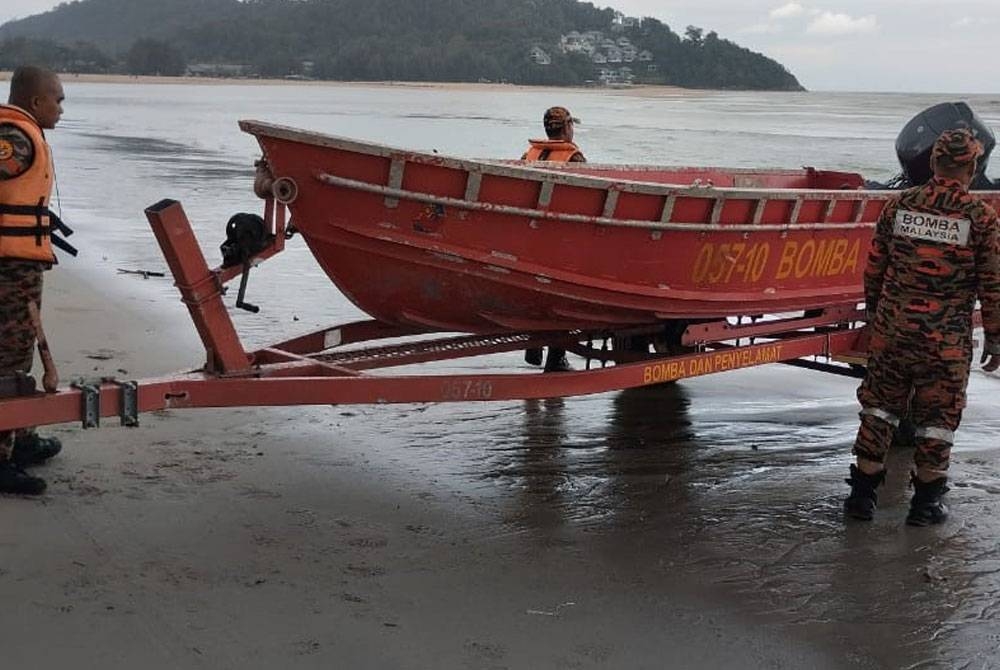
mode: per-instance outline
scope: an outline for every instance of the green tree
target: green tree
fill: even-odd
[[[118,67],[132,73],[179,74],[185,61],[239,65],[266,77],[300,73],[303,61],[313,61],[312,76],[348,80],[476,81],[480,79],[517,83],[569,85],[596,79],[599,67],[582,54],[563,54],[559,47],[560,36],[573,31],[602,30],[606,36],[628,37],[637,49],[652,52],[653,61],[627,63],[643,82],[705,88],[801,90],[798,81],[781,64],[720,37],[716,32],[689,25],[681,35],[662,22],[647,17],[637,26],[612,32],[613,10],[573,0],[77,0],[48,13],[0,26],[0,40],[22,38],[50,40],[46,53],[37,54],[39,44],[22,45],[17,53],[43,63],[76,63],[75,67],[105,67],[98,58],[79,57],[76,48],[63,46],[81,40],[127,53]],[[553,57],[549,65],[537,65],[527,56],[534,45],[542,48]],[[0,59],[15,51],[0,48]]]
[[[126,71],[133,75],[151,75],[176,76],[184,74],[186,67],[186,63],[181,53],[174,47],[166,42],[149,38],[137,39],[128,51],[125,58]]]

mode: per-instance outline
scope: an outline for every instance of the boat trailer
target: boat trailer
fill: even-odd
[[[256,312],[244,299],[249,269],[284,249],[285,240],[294,229],[286,222],[286,207],[270,198],[265,203],[265,243],[246,255],[241,263],[210,268],[180,202],[166,199],[148,208],[145,213],[207,353],[202,369],[158,378],[124,382],[113,378],[77,382],[48,394],[37,390],[32,377],[8,378],[0,405],[0,430],[78,421],[86,428],[99,426],[102,418],[118,417],[123,426],[136,426],[142,413],[169,409],[271,406],[492,401],[583,395],[665,383],[698,376],[778,362],[857,378],[863,375],[865,341],[864,314],[856,304],[819,308],[790,316],[748,316],[703,322],[672,322],[603,330],[452,335],[429,333],[427,327],[394,325],[370,319],[322,329],[251,352],[245,350],[223,300],[227,284],[240,278],[237,306]],[[468,374],[393,372],[394,368],[516,351],[553,344],[587,359],[586,370],[543,374],[540,370]]]

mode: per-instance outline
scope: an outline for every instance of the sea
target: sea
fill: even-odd
[[[860,667],[1000,667],[1000,558],[996,544],[1000,523],[1000,377],[973,372],[969,403],[955,449],[952,493],[953,521],[925,532],[905,530],[907,451],[893,452],[883,518],[868,526],[845,526],[839,512],[857,419],[856,381],[778,365],[709,376],[660,387],[544,401],[443,405],[359,407],[337,415],[342,438],[378,436],[405,476],[434,478],[450,489],[494,505],[514,529],[547,530],[578,538],[615,532],[642,545],[663,545],[676,569],[730,591],[744,613],[804,635],[839,640]],[[458,157],[517,158],[541,131],[542,112],[551,105],[567,106],[581,121],[575,138],[591,162],[769,168],[812,167],[860,172],[869,179],[887,180],[899,171],[893,144],[905,122],[937,102],[964,100],[993,128],[1000,128],[1000,96],[813,92],[787,93],[524,88],[497,86],[121,83],[78,82],[66,77],[65,116],[51,136],[58,174],[57,208],[73,228],[80,256],[60,267],[95,282],[114,300],[137,300],[151,309],[176,309],[178,296],[169,279],[144,279],[118,270],[166,270],[142,210],[165,197],[182,201],[210,260],[215,260],[230,214],[261,209],[251,190],[257,142],[237,128],[238,119],[252,119]],[[299,238],[285,252],[252,272],[247,299],[261,306],[261,313],[233,312],[249,347],[364,316],[330,284]],[[467,369],[524,367],[519,353],[462,364]],[[195,346],[185,367],[196,366],[204,354]],[[190,325],[180,320],[177,325],[190,338]]]

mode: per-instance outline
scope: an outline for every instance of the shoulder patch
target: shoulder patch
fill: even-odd
[[[29,136],[14,124],[0,124],[0,180],[11,179],[19,176],[28,170],[34,162],[35,156],[35,148]]]

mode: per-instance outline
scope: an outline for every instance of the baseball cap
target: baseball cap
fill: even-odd
[[[984,151],[982,144],[978,141],[969,129],[962,128],[943,132],[936,141],[932,150],[932,158],[937,159],[945,158],[947,162],[959,167],[971,163],[983,155]]]
[[[545,129],[556,129],[564,127],[567,122],[580,123],[580,119],[573,117],[567,108],[560,106],[556,106],[548,108],[545,113],[543,119]]]

